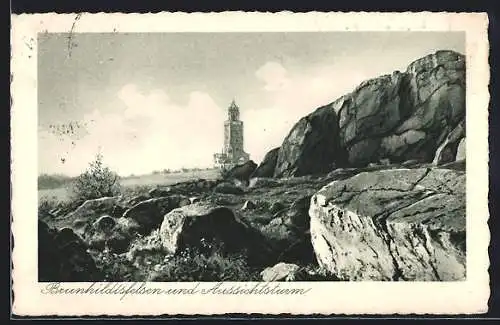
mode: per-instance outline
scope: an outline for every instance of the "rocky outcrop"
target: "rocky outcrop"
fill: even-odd
[[[274,177],[280,177],[299,176],[318,173],[325,173],[335,168],[335,163],[343,158],[343,154],[339,150],[338,128],[337,115],[332,105],[328,105],[319,108],[312,113],[300,119],[294,126],[279,149],[276,165],[274,172]]]
[[[465,56],[452,51],[439,51],[411,63],[405,72],[396,71],[392,74],[383,76],[363,82],[352,92],[300,119],[294,126],[279,149],[273,177],[299,176],[311,174],[326,173],[338,167],[365,167],[371,163],[382,164],[400,163],[408,161],[448,163],[456,156],[458,144],[465,134]]]
[[[340,139],[341,145],[347,152],[349,165],[356,167],[364,166],[368,163],[388,159],[392,162],[400,162],[413,159],[429,162],[433,160],[437,148],[465,117],[465,61],[464,56],[452,51],[439,51],[412,63],[404,73],[397,72],[364,82],[352,93],[337,100],[334,105],[340,107],[339,116]]]
[[[161,225],[164,215],[172,210],[181,206],[188,205],[191,201],[187,197],[180,195],[170,195],[172,196],[155,198],[140,202],[126,211],[122,217],[134,220],[139,226],[139,232],[142,234],[149,234],[152,230],[157,228]]]
[[[87,251],[87,247],[83,240],[69,228],[65,228],[58,230],[50,228],[46,223],[39,221],[38,224],[38,276],[40,282],[54,281],[63,282],[86,281],[99,281],[101,277],[94,260]]]
[[[191,205],[172,210],[170,213],[166,214],[160,228],[160,235],[162,244],[166,251],[171,254],[177,254],[188,248],[199,248],[201,242],[205,242],[222,243],[224,252],[227,253],[244,252],[248,257],[249,264],[265,264],[268,260],[269,250],[261,234],[237,218],[229,208],[202,203],[196,203]]]
[[[278,147],[269,151],[264,157],[262,161],[255,170],[250,177],[251,178],[264,178],[273,177],[276,166],[280,148]]]
[[[466,265],[465,232],[465,173],[457,170],[437,168],[420,168],[416,169],[398,169],[364,172],[347,179],[331,182],[312,197],[309,213],[311,217],[310,226],[313,247],[320,266],[341,280],[460,280],[465,278]]]

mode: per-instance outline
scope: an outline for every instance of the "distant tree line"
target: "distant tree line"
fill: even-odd
[[[174,169],[170,169],[156,170],[151,173],[156,175],[159,174],[173,174],[180,173],[193,172],[209,170],[215,169],[213,167],[209,167],[203,168],[193,167],[195,168],[186,168]]]
[[[52,189],[62,187],[62,186],[70,184],[74,179],[73,177],[65,176],[67,175],[55,174],[50,175],[48,174],[42,174],[38,176],[38,189]]]
[[[53,189],[72,184],[77,178],[65,175],[59,174],[42,174],[38,176],[38,189]],[[193,168],[167,169],[153,171],[152,174],[158,175],[159,174],[174,174],[190,172],[197,172],[207,170],[212,170],[214,167],[201,168],[195,167]],[[136,177],[136,175],[132,174],[127,177]],[[102,158],[100,157],[96,160],[100,162]]]

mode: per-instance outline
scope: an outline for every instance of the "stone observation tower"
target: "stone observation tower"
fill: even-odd
[[[244,151],[243,123],[239,118],[239,108],[233,99],[228,109],[228,118],[224,123],[224,145],[221,153],[214,154],[215,165],[220,168],[225,167],[225,168],[229,167],[230,168],[236,165],[244,163],[249,160],[249,154]]]

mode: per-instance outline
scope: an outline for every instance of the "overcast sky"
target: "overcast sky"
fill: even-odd
[[[294,123],[302,116],[352,90],[363,80],[405,69],[410,62],[443,48],[465,53],[464,33],[366,32],[332,32],[328,33],[185,33],[131,34],[120,33],[98,34],[73,34],[70,42],[67,34],[40,34],[38,64],[39,172],[77,175],[84,170],[100,149],[104,157],[105,163],[122,175],[141,174],[166,168],[207,167],[213,165],[213,153],[221,150],[223,139],[223,122],[226,117],[226,109],[233,98],[240,107],[245,129],[245,149],[258,164],[269,149],[279,146]]]

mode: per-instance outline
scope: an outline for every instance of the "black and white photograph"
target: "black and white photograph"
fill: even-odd
[[[313,280],[336,281],[384,280],[391,281],[441,281],[466,279],[465,178],[465,34],[460,32],[322,32],[312,33],[40,34],[38,39],[39,193],[39,281],[304,281]]]
[[[369,283],[382,285],[387,282],[465,284],[481,279],[470,264],[481,268],[483,257],[471,252],[471,245],[480,244],[483,216],[478,212],[475,229],[467,214],[484,203],[475,181],[482,179],[482,172],[471,174],[470,150],[482,158],[481,130],[471,128],[470,106],[482,115],[484,89],[468,78],[480,65],[471,62],[471,46],[465,29],[326,30],[228,30],[131,32],[78,26],[89,16],[75,14],[63,30],[42,27],[27,44],[37,43],[32,55],[36,65],[36,107],[31,110],[37,130],[30,175],[36,175],[36,282],[57,288],[64,283],[88,283],[93,288],[110,283],[198,283],[256,283],[261,288],[281,288],[294,283]],[[473,198],[469,186],[477,188]]]

